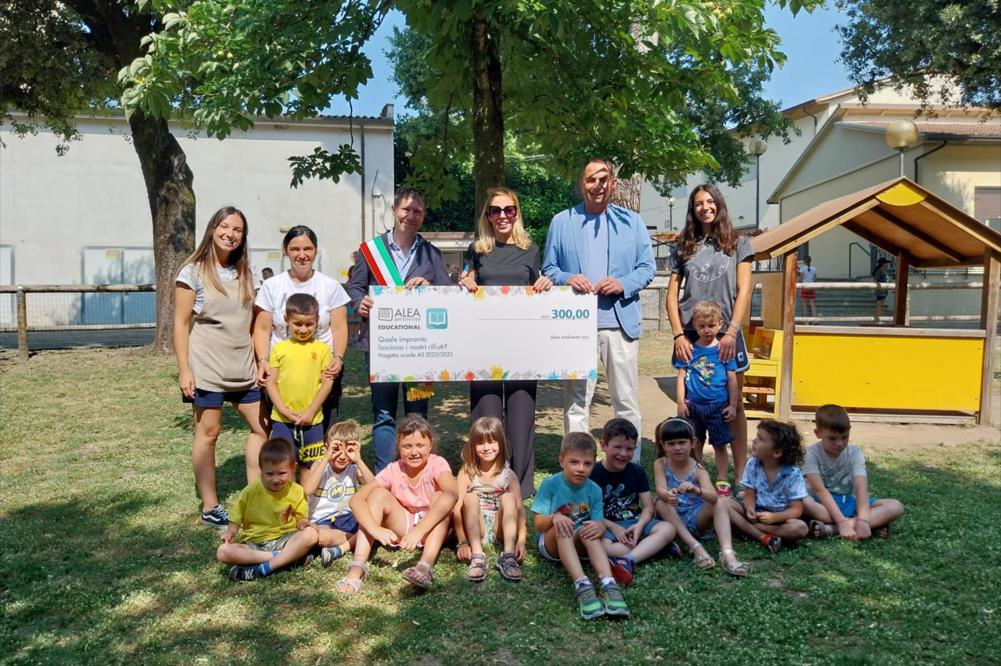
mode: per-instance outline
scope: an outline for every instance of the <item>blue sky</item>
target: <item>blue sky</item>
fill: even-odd
[[[802,11],[795,19],[788,10],[780,10],[772,6],[766,11],[766,22],[777,31],[782,41],[781,49],[787,56],[785,67],[775,71],[766,87],[766,96],[780,101],[785,108],[850,86],[843,67],[837,60],[840,49],[838,39],[832,28],[840,21],[837,10],[817,10],[812,15]],[[398,114],[404,111],[404,102],[396,98],[397,88],[391,81],[392,70],[384,55],[393,26],[402,27],[406,24],[401,13],[393,12],[381,26],[366,50],[373,63],[373,78],[362,90],[353,107],[355,115],[377,116],[385,103],[394,103]],[[347,114],[348,104],[341,99],[326,112],[334,114]]]

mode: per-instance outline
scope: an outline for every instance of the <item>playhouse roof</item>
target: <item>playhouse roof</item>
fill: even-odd
[[[763,260],[779,256],[839,225],[895,256],[904,251],[913,256],[913,268],[939,268],[961,266],[982,265],[987,248],[1001,253],[1001,234],[908,179],[902,177],[819,205],[752,239],[756,259]]]

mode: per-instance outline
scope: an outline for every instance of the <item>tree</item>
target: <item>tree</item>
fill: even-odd
[[[399,0],[416,38],[397,33],[390,58],[397,67],[425,77],[402,89],[411,106],[449,120],[440,127],[471,126],[477,208],[489,187],[504,184],[503,141],[505,130],[517,131],[549,157],[556,173],[573,179],[586,156],[605,155],[621,165],[620,179],[636,173],[678,184],[690,172],[721,167],[706,145],[707,132],[697,121],[714,115],[688,109],[722,104],[726,109],[764,109],[747,106],[740,97],[741,72],[767,71],[785,59],[777,49],[778,36],[763,23],[764,0],[744,0],[728,3],[688,0],[666,3],[650,0],[631,0],[610,5],[596,0],[542,2],[469,0]],[[449,188],[429,166],[434,161],[415,156],[414,182],[433,192]],[[426,47],[425,67],[404,63],[407,45]],[[779,0],[778,5],[811,9],[816,3]],[[447,154],[454,147],[442,136],[434,149]],[[782,120],[770,118],[771,126],[781,126]]]
[[[556,213],[575,204],[572,183],[554,173],[545,158],[531,147],[525,148],[515,136],[508,136],[504,146],[505,181],[518,195],[523,222],[530,234],[540,247],[544,245],[550,221]],[[439,161],[438,170],[447,176],[453,196],[442,198],[439,191],[437,199],[428,201],[428,213],[422,228],[428,231],[456,231],[467,232],[474,229],[480,210],[475,208],[474,199],[475,186],[472,157],[468,155],[460,161]],[[397,188],[413,180],[414,168],[411,163],[415,148],[434,140],[436,129],[433,116],[399,116],[395,130],[395,174]]]
[[[956,104],[957,96],[961,105],[983,107],[1001,113],[1001,26],[997,0],[837,0],[837,5],[846,15],[849,22],[837,28],[842,42],[841,60],[845,65],[850,79],[859,87],[863,101],[875,90],[877,83],[891,77],[897,90],[910,85],[923,104]]]
[[[20,134],[50,128],[68,142],[78,138],[74,118],[79,114],[125,112],[147,189],[152,220],[157,283],[157,325],[154,349],[167,351],[172,347],[174,276],[194,247],[195,211],[193,176],[179,143],[170,132],[168,120],[179,120],[222,140],[234,129],[252,129],[255,117],[284,115],[297,119],[313,116],[329,106],[332,96],[356,99],[358,87],[371,77],[370,62],[360,50],[381,22],[391,4],[380,0],[344,2],[336,0],[245,0],[236,5],[222,0],[137,0],[22,0],[0,4],[0,122],[10,122]],[[348,144],[331,153],[324,149],[292,158],[293,185],[309,175],[333,178],[359,169],[358,156]],[[31,122],[15,123],[10,113],[14,108],[28,113]]]

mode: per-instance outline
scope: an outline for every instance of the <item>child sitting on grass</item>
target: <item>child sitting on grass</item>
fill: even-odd
[[[359,485],[372,482],[375,477],[360,457],[360,436],[358,424],[352,420],[332,425],[326,435],[326,454],[319,464],[313,465],[303,479],[303,489],[309,498],[309,519],[318,529],[322,564],[325,568],[355,546],[358,524],[348,505]]]
[[[536,544],[541,555],[549,561],[563,564],[572,579],[580,612],[584,619],[594,619],[604,615],[628,617],[629,611],[611,571],[609,560],[602,545],[605,530],[601,489],[588,477],[596,461],[596,442],[590,434],[582,432],[570,432],[562,440],[559,458],[562,473],[550,476],[541,483],[531,508],[535,515]],[[592,566],[600,578],[600,598],[584,571],[581,562],[581,555],[589,557]]]
[[[447,461],[436,453],[434,437],[429,422],[412,412],[402,419],[397,426],[397,458],[377,475],[374,483],[364,485],[350,501],[350,506],[360,526],[354,560],[350,565],[346,577],[338,581],[338,591],[349,595],[357,593],[368,573],[367,561],[374,543],[411,552],[422,548],[420,562],[401,573],[406,582],[420,589],[429,589],[434,579],[433,566],[450,531],[452,511],[457,499],[456,485]]]
[[[290,337],[273,346],[269,360],[271,371],[268,377],[267,392],[272,404],[272,436],[287,438],[295,444],[301,480],[312,463],[323,458],[323,416],[321,408],[333,385],[333,378],[323,374],[332,359],[331,348],[314,337],[319,321],[319,303],[313,296],[303,293],[290,295],[287,301],[285,318]]]
[[[296,466],[296,451],[291,442],[283,438],[271,438],[260,449],[259,460],[262,476],[248,485],[241,493],[230,513],[228,528],[220,538],[224,542],[217,550],[217,559],[224,564],[234,565],[228,573],[231,581],[249,581],[268,576],[279,569],[295,564],[306,565],[312,558],[310,552],[317,544],[319,536],[317,529],[307,520],[307,502],[302,487],[294,481]]]
[[[678,417],[688,418],[694,429],[696,440],[696,461],[702,462],[704,445],[707,438],[713,447],[717,472],[716,492],[723,497],[729,496],[731,491],[727,478],[729,465],[726,447],[736,440],[728,424],[735,419],[739,394],[736,373],[737,364],[735,358],[724,364],[720,359],[717,336],[723,324],[720,306],[714,302],[704,301],[696,304],[691,321],[699,336],[691,351],[692,356],[689,362],[676,361]],[[746,461],[746,442],[738,442],[732,445],[736,479],[741,479]]]
[[[481,417],[472,424],[467,442],[462,451],[463,465],[457,480],[459,500],[454,509],[454,529],[458,539],[457,556],[458,560],[468,562],[467,579],[472,582],[482,582],[487,576],[487,560],[482,545],[492,543],[502,546],[502,552],[494,564],[506,580],[520,581],[522,575],[520,564],[524,559],[527,534],[526,517],[520,485],[509,464],[509,456],[503,422],[494,417]]]
[[[731,498],[719,498],[726,502],[731,524],[758,541],[772,553],[778,553],[784,543],[789,544],[804,538],[808,531],[807,524],[800,519],[803,512],[803,501],[808,495],[801,470],[796,466],[801,462],[803,454],[801,436],[794,425],[771,420],[762,420],[759,425],[756,436],[752,443],[751,455],[740,483],[745,490],[743,504]]]
[[[615,417],[604,424],[600,446],[606,457],[593,467],[589,478],[601,488],[603,496],[603,520],[606,530],[601,543],[609,557],[613,576],[620,585],[628,585],[632,580],[636,565],[656,555],[668,547],[673,547],[673,556],[681,555],[673,543],[675,529],[669,522],[663,522],[655,517],[654,504],[646,472],[640,465],[632,462],[639,436],[637,429],[629,420]]]
[[[807,448],[803,469],[808,484],[813,494],[804,500],[804,514],[809,520],[808,524],[812,537],[817,538],[836,535],[849,540],[864,540],[872,536],[886,538],[889,533],[889,524],[903,514],[904,508],[901,502],[895,499],[876,499],[869,496],[865,457],[860,448],[848,444],[851,427],[849,415],[841,406],[829,404],[818,408],[815,417],[815,435],[821,440]]]

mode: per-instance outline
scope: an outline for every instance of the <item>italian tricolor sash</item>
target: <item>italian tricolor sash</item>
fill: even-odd
[[[361,245],[360,249],[375,281],[380,286],[391,286],[404,287],[404,282],[381,235]],[[406,396],[408,400],[414,400],[429,399],[434,395],[432,382],[420,382],[410,385],[407,389]]]
[[[377,284],[381,286],[405,286],[402,278],[381,235],[361,245],[361,251]]]

